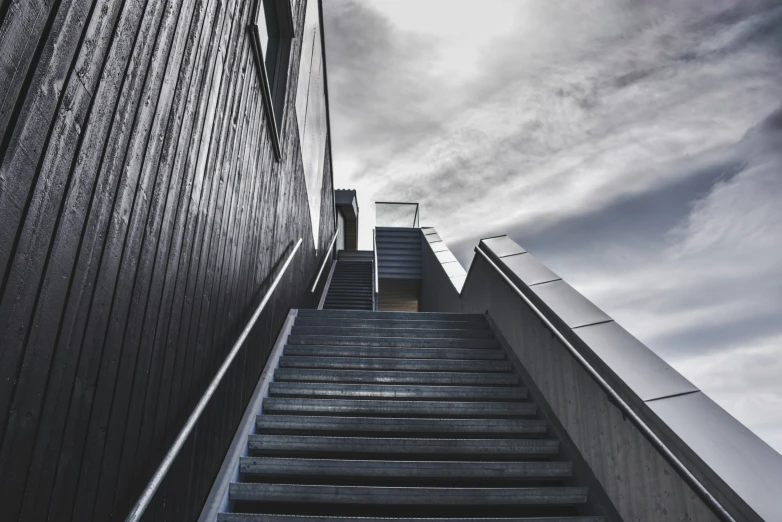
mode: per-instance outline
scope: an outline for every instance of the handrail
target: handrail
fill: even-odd
[[[270,286],[264,297],[220,367],[193,411],[165,456],[128,516],[125,522],[135,522],[139,521],[176,457],[188,438],[198,420],[239,351],[287,269],[302,243],[302,239],[300,238]]]
[[[326,263],[329,258],[334,245],[340,230],[338,225],[335,233],[330,243],[330,245],[327,251],[316,278],[312,288],[310,292],[315,292],[319,279],[322,274],[323,270],[325,267]]]
[[[378,309],[378,302],[379,284],[377,250],[376,229],[373,229],[373,249],[374,263],[373,261],[374,269],[374,300],[373,307],[376,312]]]
[[[519,295],[538,317],[559,340],[618,407],[625,416],[629,418],[656,449],[660,452],[669,463],[684,479],[688,484],[715,513],[723,522],[736,522],[736,520],[674,454],[665,444],[611,386],[578,351],[555,326],[533,303],[518,287],[480,248],[476,246],[475,251],[481,255],[503,278],[514,291]]]

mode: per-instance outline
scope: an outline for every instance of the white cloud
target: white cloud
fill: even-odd
[[[673,366],[689,378],[707,394],[737,419],[751,429],[778,451],[782,450],[782,418],[779,413],[782,409],[782,388],[779,384],[779,377],[782,373],[782,335],[765,338],[749,346],[737,346],[730,350],[719,353],[676,359],[672,361]]]
[[[779,200],[782,192],[781,116],[746,134],[780,104],[782,97],[782,5],[771,0],[665,1],[661,2],[493,0],[476,11],[474,2],[377,0],[370,2],[335,0],[327,4],[326,17],[336,185],[359,190],[361,248],[370,248],[375,199],[421,202],[421,223],[433,225],[464,262],[478,238],[507,232],[528,248],[527,235],[547,244],[537,256],[667,359],[740,357],[740,347],[771,350],[768,345],[782,333],[782,227]],[[624,202],[664,206],[667,192],[690,181],[699,188],[669,216],[619,206]],[[767,421],[778,428],[763,428],[768,441],[782,438],[782,410]],[[604,214],[600,229],[582,230],[577,225],[586,216]],[[755,400],[751,387],[730,392],[732,404]],[[567,231],[582,231],[572,244],[547,234],[547,230]],[[718,374],[688,374],[708,392]],[[759,427],[760,405],[741,419]],[[746,376],[761,357],[755,355],[747,361]],[[758,384],[758,397],[773,384]],[[661,224],[643,222],[646,214]]]

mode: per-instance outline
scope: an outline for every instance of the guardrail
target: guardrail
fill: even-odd
[[[626,416],[665,459],[680,475],[694,491],[723,522],[736,522],[736,520],[690,471],[615,390],[583,356],[548,318],[488,256],[483,250],[476,246],[475,252],[481,255],[485,260],[503,279],[562,344],[574,359],[578,362],[618,408]]]
[[[125,522],[136,522],[140,520],[153,497],[193,429],[242,346],[276,288],[302,243],[301,237],[293,249],[250,319],[191,414],[157,469],[128,516]]]
[[[334,235],[331,241],[328,249],[321,265],[314,283],[311,289],[311,292],[315,292],[317,285],[327,262],[331,254],[333,247],[338,236],[340,230],[338,226]]]

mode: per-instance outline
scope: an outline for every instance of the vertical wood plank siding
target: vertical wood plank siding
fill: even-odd
[[[282,138],[283,160],[275,161],[248,29],[255,0],[1,0],[0,5],[0,423],[0,519],[11,521],[123,520],[296,241],[303,237],[302,247],[148,510],[148,520],[190,520],[197,516],[289,307],[311,306],[314,298],[306,293],[335,229],[330,149],[327,139],[318,252],[314,248],[295,111],[301,40],[294,39]],[[302,34],[306,0],[294,1],[294,22]]]

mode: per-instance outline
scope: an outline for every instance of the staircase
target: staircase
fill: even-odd
[[[252,432],[247,435],[247,456],[240,458],[238,480],[229,486],[229,511],[218,515],[219,522],[330,522],[351,517],[356,522],[426,519],[431,520],[508,520],[534,522],[603,522],[605,518],[588,513],[587,488],[573,483],[572,463],[559,458],[560,447],[500,344],[482,315],[321,310],[299,310]]]
[[[422,230],[418,228],[397,228],[375,227],[379,283],[378,310],[418,312],[419,302],[422,271]]]
[[[340,251],[328,289],[323,309],[364,310],[373,310],[373,263],[374,253],[370,251]]]

